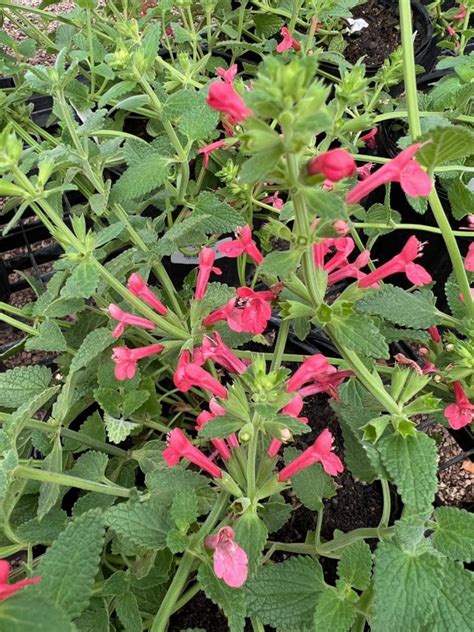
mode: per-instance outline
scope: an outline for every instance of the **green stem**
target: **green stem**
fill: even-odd
[[[55,472],[50,472],[20,465],[15,468],[14,473],[17,478],[52,483],[99,493],[121,497],[125,498],[129,498],[132,490],[119,486],[106,485],[77,477]]]
[[[253,434],[248,445],[246,473],[247,485],[247,496],[252,502],[255,498],[256,494],[256,461],[259,438],[259,431],[254,423],[253,431],[254,430]]]
[[[427,232],[437,234],[442,234],[441,228],[426,225],[414,224],[399,224],[393,223],[387,224],[358,222],[352,224],[353,227],[359,229],[379,229],[384,230],[388,229],[397,230],[408,230],[412,231],[414,230]],[[474,237],[474,231],[452,231],[454,236],[465,237]]]
[[[391,511],[391,497],[389,484],[386,479],[380,479],[381,484],[382,488],[383,500],[383,510],[381,519],[379,524],[379,528],[387,527],[389,523]]]
[[[90,88],[90,93],[92,99],[95,92],[95,74],[94,70],[95,66],[94,53],[93,41],[92,26],[92,14],[90,9],[86,9],[87,23],[87,33],[89,52],[89,66],[91,71]]]
[[[421,135],[421,129],[418,104],[415,63],[413,41],[412,13],[410,0],[399,0],[402,45],[403,53],[405,87],[410,133],[413,141]],[[444,209],[441,203],[435,187],[428,198],[436,221],[441,231],[452,262],[455,275],[461,292],[464,298],[464,304],[470,316],[474,318],[474,302],[471,296],[469,281],[464,266],[464,262]]]
[[[37,336],[38,332],[32,327],[24,323],[5,314],[0,314],[0,320],[11,326],[24,332],[32,336]]]
[[[195,558],[193,553],[191,552],[193,547],[200,544],[204,537],[208,535],[220,518],[222,512],[226,505],[228,498],[228,494],[222,493],[219,497],[204,523],[199,530],[193,537],[189,545],[189,549],[182,556],[178,569],[174,575],[173,579],[163,600],[150,628],[150,632],[165,632],[170,617],[175,610],[175,606],[185,586]]]
[[[284,355],[284,351],[288,337],[290,322],[289,320],[283,320],[280,324],[272,360],[271,367],[271,371],[276,371],[280,366]]]

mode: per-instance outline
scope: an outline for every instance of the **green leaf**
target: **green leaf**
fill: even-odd
[[[403,551],[395,543],[383,541],[379,545],[375,555],[374,589],[375,593],[375,617],[370,628],[375,632],[398,632],[402,630],[427,630],[439,632],[469,632],[472,628],[472,606],[467,596],[472,594],[474,584],[472,574],[465,570],[457,563],[433,555],[425,543],[421,543],[416,553]]]
[[[16,530],[17,537],[23,542],[35,545],[39,544],[50,545],[59,535],[65,528],[68,517],[65,511],[58,509],[54,509],[47,514],[40,522],[36,517],[20,525]]]
[[[135,88],[136,82],[132,81],[122,81],[113,85],[107,90],[104,93],[100,98],[98,102],[98,107],[102,109],[105,105],[110,103],[114,100],[130,92]]]
[[[425,145],[417,152],[416,157],[417,161],[431,171],[436,167],[448,161],[458,160],[469,156],[474,153],[474,133],[468,127],[462,126],[450,126],[448,127],[440,127],[433,130],[422,136],[417,142],[432,141]]]
[[[241,420],[231,416],[223,415],[211,420],[202,427],[199,431],[199,436],[206,438],[213,438],[224,439],[234,432],[240,430],[245,423]]]
[[[168,97],[163,110],[163,115],[168,120],[176,120],[179,131],[191,140],[206,139],[215,129],[219,120],[219,113],[207,106],[206,99],[204,92],[197,92],[190,90],[179,90]]]
[[[106,602],[102,599],[94,598],[91,601],[90,607],[82,613],[80,619],[75,622],[78,632],[110,632],[111,629],[109,623],[109,615]]]
[[[197,520],[198,514],[198,500],[195,493],[190,489],[182,489],[178,491],[173,500],[170,511],[170,515],[179,529],[186,530]]]
[[[17,408],[23,405],[27,401],[40,394],[49,386],[52,376],[51,370],[46,367],[37,365],[16,367],[0,374],[0,406],[8,408]]]
[[[262,151],[259,151],[249,158],[242,164],[238,177],[239,184],[246,185],[254,184],[259,181],[272,178],[269,177],[283,154],[283,149],[281,145]]]
[[[389,348],[380,331],[372,320],[368,317],[356,314],[352,314],[349,319],[343,320],[337,317],[336,334],[339,344],[361,355],[378,359],[387,359],[390,357]]]
[[[359,590],[366,590],[370,583],[372,568],[372,560],[370,547],[365,541],[361,540],[353,543],[343,549],[341,554],[341,558],[338,564],[338,576],[351,586]]]
[[[137,600],[134,594],[130,592],[127,592],[119,598],[115,600],[115,608],[117,616],[127,632],[142,632],[143,628],[142,620],[138,606]]]
[[[172,469],[163,465],[163,461],[161,460],[162,465],[150,473],[146,475],[146,485],[148,489],[159,502],[164,506],[170,506],[176,494],[185,489],[192,489],[197,496],[200,490],[208,487],[208,479],[195,472],[187,470],[177,467]]]
[[[132,165],[121,175],[119,179],[112,187],[110,198],[112,202],[127,202],[142,198],[148,194],[162,186],[166,179],[168,174],[168,159],[163,157],[160,153],[156,152],[144,157],[140,164]]]
[[[70,367],[71,372],[75,372],[82,368],[87,366],[101,354],[106,349],[114,342],[114,340],[109,330],[105,328],[98,328],[88,334],[82,343],[72,361]]]
[[[474,209],[474,192],[467,187],[461,179],[457,179],[447,187],[448,196],[450,205],[451,212],[454,218],[458,220],[462,220],[469,213],[469,209]]]
[[[66,341],[58,324],[54,321],[49,320],[40,324],[38,331],[39,335],[31,338],[26,342],[25,347],[26,350],[39,350],[51,352],[61,352],[65,350],[67,346]]]
[[[84,260],[75,267],[73,273],[67,280],[61,292],[61,297],[66,298],[90,298],[94,293],[100,280],[100,273],[96,266],[89,260]]]
[[[423,513],[431,508],[437,488],[437,466],[438,456],[435,441],[422,432],[417,432],[414,436],[405,436],[395,433],[382,439],[378,444],[379,449],[382,459],[400,494],[407,510],[417,513]]]
[[[244,630],[246,610],[245,597],[243,589],[234,589],[229,587],[221,580],[216,577],[210,565],[202,563],[199,567],[198,574],[198,581],[207,597],[224,611],[228,621],[230,632],[241,632]]]
[[[107,467],[109,457],[104,453],[90,450],[78,458],[70,472],[70,475],[89,480],[99,482],[103,482],[105,477],[105,471]]]
[[[284,26],[284,22],[282,18],[274,14],[268,13],[262,13],[260,14],[255,14],[254,19],[254,23],[257,35],[265,40],[280,31],[281,27]]]
[[[139,424],[127,421],[122,418],[115,418],[104,412],[104,421],[108,439],[113,443],[118,444],[125,440],[133,431],[140,427]]]
[[[91,511],[73,520],[53,543],[41,559],[38,568],[38,574],[43,578],[38,588],[43,599],[52,601],[72,618],[78,617],[88,605],[90,597],[93,593],[94,581],[98,571],[105,533],[103,518],[98,511]]]
[[[272,252],[266,255],[264,260],[259,267],[259,273],[263,275],[277,276],[284,280],[296,271],[302,254],[297,250],[290,250],[288,251],[280,251]]]
[[[262,517],[267,529],[270,534],[276,532],[286,524],[292,512],[292,508],[290,504],[285,502],[280,495],[274,495],[264,505],[259,512]]]
[[[108,525],[119,535],[135,545],[150,549],[162,549],[166,547],[166,536],[172,525],[170,518],[166,509],[155,497],[143,502],[129,501],[117,505],[107,510],[105,517]]]
[[[40,521],[50,511],[59,499],[61,489],[59,484],[52,482],[43,482],[40,486],[40,491],[37,515]],[[55,436],[53,448],[46,457],[43,462],[43,470],[53,473],[62,473],[62,446],[59,433]]]
[[[325,590],[319,599],[316,608],[314,618],[314,632],[347,632],[353,624],[357,614],[355,604],[347,600],[335,590],[331,588]]]
[[[440,507],[435,510],[434,515],[436,522],[436,527],[433,536],[433,545],[442,553],[453,559],[469,563],[474,560],[474,515],[465,510],[452,507]]]
[[[33,593],[32,588],[28,588],[14,595],[0,603],[0,632],[76,632],[76,628],[71,622],[69,618],[61,609],[39,596],[36,591]]]
[[[203,191],[197,198],[193,212],[192,217],[201,217],[202,222],[201,229],[206,234],[233,232],[237,227],[245,225],[245,220],[241,214],[214,194],[208,191]]]
[[[436,314],[435,305],[428,300],[425,295],[418,291],[409,293],[401,288],[385,283],[380,289],[372,290],[365,295],[362,299],[355,304],[355,309],[359,312],[381,316],[394,324],[419,329],[424,329],[439,324],[439,319]]]
[[[300,632],[312,629],[311,623],[313,619],[317,599],[324,588],[324,580],[321,565],[315,560],[308,557],[296,556],[284,562],[260,567],[254,579],[250,579],[246,584],[246,591],[248,614],[252,616],[257,616],[263,624],[269,625],[281,630],[294,630]]]
[[[97,411],[88,416],[84,422],[81,425],[78,433],[84,437],[91,438],[104,442],[106,437],[105,434],[105,430],[100,413]],[[65,450],[70,450],[76,453],[89,449],[79,440],[64,438],[63,441],[63,446]]]
[[[263,550],[267,540],[268,532],[265,524],[254,511],[249,508],[239,518],[235,524],[235,536],[236,540],[248,554],[249,570],[250,576],[253,576],[261,560]]]
[[[124,398],[122,406],[123,414],[125,417],[129,417],[141,407],[150,397],[150,392],[145,390],[135,390],[127,394]]]
[[[308,206],[312,215],[316,215],[322,219],[334,221],[340,219],[344,220],[347,219],[347,211],[343,199],[335,193],[312,187],[306,187],[302,190]]]
[[[323,498],[331,498],[336,495],[336,487],[334,481],[329,475],[325,473],[320,463],[316,463],[294,475],[291,480],[296,495],[307,508],[315,511],[319,511],[323,509]],[[301,452],[295,448],[287,447],[284,452],[285,465],[294,460]]]

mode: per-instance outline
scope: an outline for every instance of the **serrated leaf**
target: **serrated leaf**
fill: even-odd
[[[166,547],[166,536],[172,525],[169,515],[165,507],[155,498],[142,502],[127,501],[110,508],[105,515],[107,524],[118,534],[135,545],[150,549],[162,549]]]
[[[27,588],[26,590],[14,595],[0,603],[0,632],[76,632],[76,628],[72,623],[69,618],[61,609],[39,596],[36,591],[32,595],[32,588]]]
[[[186,246],[201,241],[206,234],[203,228],[203,219],[209,218],[210,216],[195,215],[193,214],[182,221],[173,225],[158,241],[154,251],[161,256],[167,256],[171,255],[175,252],[182,246]]]
[[[157,152],[144,157],[140,163],[129,166],[127,170],[122,174],[117,182],[113,185],[110,196],[111,201],[116,202],[126,202],[139,199],[145,196],[161,186],[166,180],[168,173],[168,159]]]
[[[190,489],[181,489],[176,494],[171,505],[170,512],[171,517],[179,529],[187,530],[189,526],[195,522],[198,516],[198,501],[194,492]]]
[[[323,498],[331,498],[336,495],[336,489],[334,481],[329,475],[325,473],[320,463],[316,463],[294,475],[291,480],[296,495],[307,508],[312,510],[319,511],[323,509]],[[300,453],[296,448],[288,447],[284,452],[285,465],[294,460]]]
[[[405,436],[395,433],[381,439],[378,444],[378,448],[385,466],[390,474],[401,496],[406,509],[415,513],[423,513],[431,508],[437,488],[437,466],[438,456],[435,441],[422,432],[418,432],[413,436]]]
[[[458,160],[469,156],[474,153],[474,133],[466,126],[459,126],[440,127],[433,130],[422,136],[417,142],[431,141],[426,144],[417,152],[416,157],[417,161],[431,171],[436,167],[448,161]]]
[[[94,293],[97,287],[100,277],[100,273],[96,266],[90,261],[84,260],[75,268],[72,274],[67,280],[61,292],[61,296],[64,298],[90,298]]]
[[[268,531],[264,521],[260,519],[256,513],[252,509],[248,509],[239,518],[235,524],[235,539],[246,552],[248,557],[249,576],[252,577],[256,570],[262,558],[262,553],[268,537]]]
[[[127,632],[142,632],[143,628],[142,624],[142,620],[138,606],[137,600],[134,594],[130,592],[128,592],[115,601],[115,608],[117,616]]]
[[[99,482],[103,482],[105,477],[105,472],[108,462],[108,456],[104,453],[90,450],[78,458],[70,472],[70,475],[89,480]]]
[[[60,485],[54,482],[43,482],[40,486],[40,490],[37,515],[40,520],[50,511],[59,499],[60,491]],[[43,461],[42,469],[54,473],[62,473],[63,469],[62,464],[62,446],[59,434],[54,438],[54,444],[52,449]]]
[[[372,564],[371,551],[369,546],[365,541],[361,540],[353,543],[343,549],[341,554],[341,558],[338,564],[338,576],[354,588],[361,590],[366,590],[370,583],[372,568]]]
[[[452,507],[440,507],[435,510],[434,515],[436,522],[436,527],[433,536],[433,545],[442,553],[453,559],[469,563],[474,560],[474,515],[465,510]]]
[[[113,443],[118,444],[125,440],[133,431],[140,427],[139,424],[127,421],[122,418],[115,418],[104,412],[104,422],[108,439]]]
[[[206,139],[216,127],[219,120],[219,116],[217,112],[209,107],[206,102],[205,93],[184,89],[176,92],[169,96],[163,109],[163,116],[168,120],[176,120],[179,131],[191,140]]]
[[[474,209],[474,192],[469,189],[463,182],[461,179],[458,179],[448,185],[447,190],[451,212],[454,218],[461,221],[465,216],[469,214],[469,209]]]
[[[16,530],[16,535],[21,541],[35,545],[39,544],[50,545],[59,535],[65,528],[68,517],[65,511],[58,509],[53,509],[40,521],[36,517],[20,525]]]
[[[180,490],[187,489],[192,489],[197,495],[198,491],[208,486],[208,479],[195,472],[178,468],[172,469],[163,465],[146,475],[146,485],[148,489],[159,501],[164,506],[170,506],[174,497]]]
[[[285,502],[281,496],[277,495],[270,498],[264,505],[259,512],[270,534],[276,532],[285,525],[291,515],[292,509],[291,505]]]
[[[198,573],[198,580],[207,597],[224,611],[228,621],[230,632],[242,632],[244,628],[246,611],[245,597],[243,589],[234,589],[229,587],[221,580],[216,577],[210,565],[204,563],[200,565]]]
[[[109,619],[109,615],[106,602],[102,599],[94,598],[91,601],[90,607],[82,613],[80,619],[75,622],[78,632],[110,632]]]
[[[32,366],[20,366],[6,371],[0,374],[0,406],[8,408],[17,408],[23,405],[27,401],[40,394],[49,386],[52,376],[51,370],[43,366],[36,365]]]
[[[307,557],[295,556],[282,563],[259,567],[255,578],[247,581],[246,588],[247,606],[249,615],[258,617],[262,623],[272,626],[278,629],[303,631],[312,629],[312,623],[317,599],[324,588],[324,581],[322,569],[318,561]]]
[[[352,314],[348,320],[337,319],[336,334],[339,344],[364,356],[379,359],[387,359],[390,357],[389,348],[380,331],[372,320],[366,316],[356,314]]]
[[[271,180],[271,174],[278,163],[283,153],[283,147],[279,145],[278,146],[266,149],[256,153],[245,161],[241,166],[238,177],[239,184],[246,185],[250,185],[265,179]]]
[[[254,18],[254,22],[257,35],[265,40],[269,38],[279,32],[284,23],[283,19],[277,15],[269,13],[263,13],[259,14],[255,14]]]
[[[83,341],[72,361],[70,367],[71,372],[75,372],[82,368],[87,366],[115,341],[114,340],[109,330],[105,328],[99,328],[89,333]]]
[[[344,220],[347,219],[347,211],[343,199],[335,193],[312,187],[306,187],[302,190],[311,214],[326,220],[334,221],[340,219]]]
[[[384,318],[395,324],[418,329],[425,329],[439,324],[439,318],[436,314],[436,307],[423,294],[418,291],[411,293],[407,292],[401,288],[389,284],[385,284],[379,289],[370,291],[359,301],[355,305],[355,309],[359,312],[382,316]]]
[[[259,267],[259,273],[263,275],[277,276],[283,279],[285,279],[295,272],[298,266],[301,254],[298,250],[290,250],[288,251],[282,251],[272,252],[265,256],[265,259]]]
[[[115,501],[115,496],[92,492],[82,495],[75,503],[73,509],[73,515],[76,517],[94,509],[99,509],[100,511],[104,511],[110,507]]]
[[[172,529],[168,532],[166,540],[167,544],[167,548],[174,554],[180,553],[184,552],[189,544],[189,537],[176,529]]]
[[[205,234],[222,233],[230,232],[234,231],[237,227],[245,225],[246,222],[241,214],[214,194],[208,191],[203,191],[197,198],[193,212],[192,217],[201,217],[202,221],[202,229]]]
[[[314,632],[326,632],[330,630],[332,632],[347,632],[350,628],[354,621],[357,613],[355,604],[345,599],[334,590],[329,588],[325,590],[319,599],[316,608],[314,618]]]
[[[211,420],[200,428],[198,435],[204,438],[214,438],[223,439],[227,437],[231,434],[241,429],[244,423],[243,421],[226,415],[223,415]]]
[[[97,411],[88,416],[84,422],[81,425],[79,429],[79,435],[97,440],[103,442],[105,441],[105,430],[100,413]],[[70,450],[76,453],[89,449],[79,440],[64,438],[63,441],[63,446],[65,450]]]
[[[90,598],[93,592],[94,580],[99,568],[99,564],[105,535],[104,521],[100,513],[96,511],[91,511],[73,520],[53,543],[41,559],[38,568],[38,574],[43,578],[38,588],[43,599],[49,600],[73,618],[79,617],[83,610],[88,606]]]
[[[39,350],[51,352],[61,352],[65,350],[67,346],[66,341],[58,324],[54,321],[49,320],[40,324],[38,331],[39,335],[31,338],[26,342],[25,347],[26,350]]]
[[[124,416],[129,417],[136,411],[149,399],[150,395],[149,391],[143,390],[137,390],[126,394],[123,400],[122,407]]]

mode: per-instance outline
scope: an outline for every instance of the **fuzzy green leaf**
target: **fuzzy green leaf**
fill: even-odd
[[[156,498],[143,502],[136,502],[128,501],[112,507],[106,512],[105,517],[108,525],[119,535],[134,544],[138,546],[150,549],[162,549],[166,547],[166,536],[172,525],[170,518],[164,506]]]
[[[339,344],[361,355],[377,359],[388,359],[390,355],[388,346],[380,331],[372,320],[366,316],[356,314],[352,314],[349,319],[342,320],[338,318],[336,333]]]
[[[334,221],[340,219],[344,220],[347,219],[347,211],[343,199],[335,193],[312,187],[304,187],[303,193],[312,216],[316,216],[326,220]]]
[[[16,408],[23,405],[27,401],[40,394],[48,387],[51,381],[52,374],[50,369],[46,367],[37,365],[16,367],[0,374],[0,406],[8,408]]]
[[[35,589],[34,594],[32,588],[29,588],[16,594],[4,601],[0,602],[0,632],[76,632],[76,628],[71,622],[68,616],[59,608],[55,606],[50,602],[39,596]]]
[[[66,341],[58,324],[54,321],[49,320],[40,324],[38,331],[39,335],[31,338],[26,342],[25,347],[26,350],[39,350],[51,352],[61,352],[65,350],[67,346]]]
[[[84,260],[75,268],[72,274],[67,280],[61,292],[61,297],[66,298],[90,298],[94,293],[99,282],[100,274],[96,266],[90,261]]]
[[[437,466],[438,456],[435,441],[422,432],[418,432],[413,436],[403,436],[395,432],[379,441],[378,447],[384,464],[398,489],[406,508],[415,513],[423,513],[431,508],[437,488]]]
[[[243,226],[246,222],[242,215],[214,194],[205,190],[198,195],[192,217],[202,217],[202,229],[206,234],[223,233],[234,231],[239,226]]]
[[[105,476],[105,472],[108,462],[108,456],[104,453],[90,450],[78,458],[70,472],[70,475],[89,480],[99,482],[103,482]]]
[[[185,218],[182,222],[176,223],[159,239],[154,250],[158,255],[163,256],[171,255],[181,247],[190,245],[197,242],[202,241],[206,233],[203,227],[203,220],[210,219],[209,215],[193,215]]]
[[[447,127],[439,127],[422,136],[418,142],[431,141],[425,145],[417,152],[416,157],[417,161],[431,171],[436,167],[448,161],[458,160],[469,156],[474,153],[474,133],[468,128],[464,126],[451,126]]]
[[[447,189],[451,212],[455,219],[461,220],[469,213],[469,209],[474,209],[474,192],[467,187],[461,179],[456,179]]]
[[[360,590],[365,590],[369,587],[372,569],[372,564],[371,551],[369,546],[366,542],[361,540],[353,543],[342,550],[341,558],[338,564],[338,572],[339,578],[344,580],[348,584],[353,587]]]
[[[104,413],[104,421],[108,439],[113,443],[118,444],[125,440],[133,431],[140,427],[138,424],[124,420],[122,417],[118,418],[113,417],[106,413]]]
[[[249,569],[250,576],[252,577],[256,570],[261,560],[263,549],[268,537],[268,532],[264,521],[260,519],[256,513],[249,509],[237,520],[235,527],[235,534],[236,540],[246,552],[248,557]]]
[[[474,560],[474,515],[465,510],[452,507],[440,507],[435,510],[434,515],[436,522],[436,527],[433,537],[433,545],[442,553],[453,559],[469,563]]]
[[[348,632],[356,617],[356,611],[355,604],[347,600],[334,589],[326,589],[318,600],[314,617],[314,632]]]
[[[72,361],[70,367],[71,372],[77,371],[82,368],[87,366],[101,354],[106,349],[114,342],[110,331],[105,328],[99,328],[89,333],[83,341]]]
[[[142,621],[139,610],[137,600],[134,594],[129,591],[115,601],[115,606],[116,614],[127,632],[142,632],[143,628]]]
[[[221,580],[216,577],[213,570],[209,564],[201,564],[198,573],[198,580],[207,597],[224,611],[228,621],[230,632],[242,632],[244,628],[246,611],[245,596],[243,589],[234,589],[229,587]]]
[[[286,524],[291,514],[292,508],[290,503],[286,503],[281,496],[275,495],[268,500],[260,510],[259,512],[263,519],[269,533],[273,533],[277,531]]]
[[[178,491],[173,500],[170,512],[170,516],[174,521],[178,528],[185,530],[196,521],[198,514],[198,500],[192,489],[183,489]]]
[[[319,562],[308,557],[293,557],[282,563],[259,567],[255,578],[248,581],[246,585],[247,604],[249,615],[256,616],[260,619],[262,623],[283,630],[294,630],[300,632],[313,629],[311,623],[313,619],[317,599],[324,588],[323,572]]]
[[[355,307],[358,312],[382,316],[384,318],[395,324],[416,329],[426,329],[439,323],[439,319],[436,314],[436,307],[422,293],[418,292],[408,293],[400,287],[393,286],[389,284],[384,284],[383,288],[373,290],[369,293],[361,300],[357,302]]]
[[[39,587],[40,594],[43,598],[52,602],[73,618],[79,617],[83,610],[88,606],[89,600],[93,592],[94,580],[99,568],[100,555],[102,551],[105,533],[103,518],[98,511],[91,511],[73,520],[54,542],[41,559],[38,569],[38,574],[43,578]]]
[[[329,475],[325,473],[320,463],[316,463],[294,475],[291,480],[296,495],[307,508],[316,511],[323,509],[323,498],[331,498],[336,495],[336,487],[334,481]],[[284,456],[285,464],[287,464],[296,458],[301,453],[295,448],[289,447],[284,450]]]
[[[224,439],[234,432],[240,430],[244,423],[242,420],[229,416],[223,415],[211,420],[200,429],[198,435],[204,438],[213,438]]]
[[[301,255],[297,250],[290,250],[288,251],[284,251],[272,252],[266,255],[264,260],[259,267],[259,273],[263,275],[277,276],[283,279],[285,279],[295,272],[298,266]]]
[[[114,202],[127,202],[142,198],[164,184],[168,174],[168,160],[158,152],[146,156],[140,163],[129,167],[120,177],[118,181],[112,187],[110,199]]]
[[[22,542],[26,542],[35,545],[39,544],[50,545],[56,539],[66,526],[68,516],[62,509],[52,509],[41,521],[36,517],[20,525],[16,530],[16,535]]]

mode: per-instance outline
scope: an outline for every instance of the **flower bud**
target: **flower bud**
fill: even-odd
[[[343,149],[334,149],[320,155],[312,159],[307,166],[308,175],[313,175],[322,174],[327,179],[333,182],[337,182],[346,177],[354,175],[356,168],[356,163],[347,151]]]

